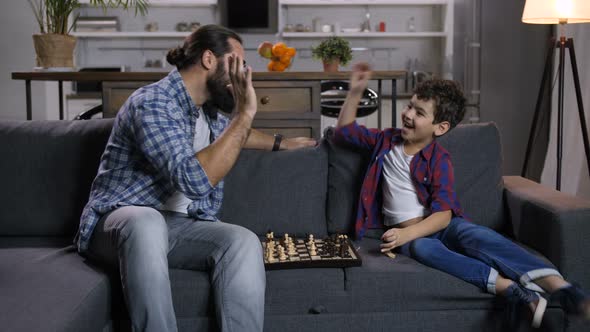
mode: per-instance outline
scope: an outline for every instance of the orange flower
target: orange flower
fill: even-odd
[[[280,62],[275,62],[274,66],[273,67],[275,71],[283,72],[287,67],[286,65]]]
[[[285,54],[287,50],[287,47],[285,43],[281,42],[278,42],[274,44],[272,48],[272,55],[275,56],[279,57]]]
[[[287,54],[280,56],[279,62],[285,65],[285,66],[289,66],[291,62],[291,56]]]

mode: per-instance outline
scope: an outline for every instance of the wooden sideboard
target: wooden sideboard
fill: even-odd
[[[301,136],[319,138],[321,137],[320,118],[320,96],[321,90],[320,81],[253,81],[258,101],[258,110],[252,126],[259,130],[270,134],[279,133],[286,137],[297,137]],[[131,94],[137,89],[152,82],[103,82],[102,96],[103,108],[103,117],[114,117]]]
[[[334,73],[318,72],[253,72],[253,80],[258,100],[258,112],[255,119],[254,127],[268,133],[280,132],[287,137],[302,136],[308,136],[317,138],[321,137],[320,116],[321,112],[320,99],[322,81],[337,80],[347,80],[351,72],[338,72]],[[12,79],[19,80],[25,80],[27,121],[32,119],[31,104],[31,81],[57,81],[60,107],[60,119],[63,119],[63,81],[73,81],[82,82],[95,81],[102,82],[103,90],[103,117],[113,117],[130,94],[141,86],[157,81],[166,76],[169,72],[12,72]],[[396,114],[396,79],[405,79],[406,71],[373,71],[372,79],[378,81],[378,95],[383,97],[382,80],[391,80],[392,114]],[[379,100],[378,122],[381,127],[381,100]],[[392,117],[392,126],[395,127],[395,117]]]

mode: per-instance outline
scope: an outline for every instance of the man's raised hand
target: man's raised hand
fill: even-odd
[[[234,53],[228,57],[228,69],[232,92],[234,97],[236,110],[238,114],[245,114],[253,118],[257,110],[257,103],[255,91],[252,82],[252,69],[248,66],[244,66],[242,57]]]

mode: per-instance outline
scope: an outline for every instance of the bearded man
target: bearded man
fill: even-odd
[[[265,275],[260,243],[256,235],[243,227],[219,221],[216,216],[223,199],[223,179],[235,163],[242,148],[277,150],[316,145],[317,141],[307,138],[282,139],[278,136],[266,135],[250,127],[257,110],[256,96],[252,83],[252,69],[245,64],[241,38],[234,32],[218,25],[206,25],[188,36],[183,45],[168,52],[167,61],[177,67],[160,81],[139,89],[132,94],[118,113],[91,189],[89,200],[83,211],[75,242],[80,253],[92,260],[118,267],[125,299],[134,331],[176,331],[177,327],[172,300],[168,269],[175,268],[209,271],[217,321],[222,331],[263,331]],[[231,120],[217,110],[232,113]]]

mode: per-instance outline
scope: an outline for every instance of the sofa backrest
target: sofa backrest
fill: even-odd
[[[88,199],[90,187],[98,169],[99,162],[113,125],[113,119],[82,121],[0,121],[0,154],[2,158],[0,165],[0,201],[4,205],[0,210],[0,236],[52,236],[56,237],[73,236],[78,227],[80,214]],[[268,152],[249,150],[242,151],[236,165],[225,179],[225,196],[220,215],[224,221],[242,225],[261,235],[270,230],[280,233],[288,232],[300,236],[311,234],[323,237],[326,233],[325,208],[327,185],[327,151],[322,146],[294,151]]]
[[[80,214],[88,199],[89,189],[98,169],[98,164],[112,127],[113,120],[89,120],[82,121],[0,121],[0,155],[2,159],[0,163],[0,201],[2,205],[0,209],[0,236],[73,236],[78,227]]]
[[[262,236],[269,230],[280,236],[283,232],[298,236],[304,236],[310,234],[324,237],[327,233],[325,208],[327,197],[328,161],[327,151],[323,145],[313,148],[305,148],[300,150],[273,152],[250,150],[242,150],[237,162],[225,179],[224,198],[219,218],[224,221],[244,226]]]
[[[502,154],[500,137],[498,129],[494,123],[482,123],[476,124],[460,125],[440,139],[440,143],[449,151],[453,164],[456,184],[455,189],[465,214],[475,223],[489,227],[496,230],[501,230],[505,225],[505,218],[503,206],[503,195],[504,187],[502,175]]]
[[[494,123],[460,125],[438,140],[450,153],[454,169],[455,181],[455,190],[465,213],[473,222],[499,230],[504,226],[503,204],[502,197],[503,193],[501,145],[498,130]],[[362,179],[366,171],[370,156],[368,152],[352,148],[336,145],[328,139],[325,143],[329,153],[329,169],[327,215],[328,232],[352,233]]]
[[[242,225],[261,235],[270,230],[280,233],[286,232],[299,236],[311,233],[321,237],[328,232],[351,233],[361,184],[370,155],[335,145],[327,139],[318,147],[292,151],[271,152],[243,150],[236,165],[225,178],[225,197],[219,216],[224,221]],[[3,206],[0,210],[0,236],[73,236],[78,226],[80,213],[88,198],[88,193],[113,124],[112,119],[81,121],[0,121],[0,182],[2,186],[0,197]],[[492,123],[459,126],[439,140],[451,154],[455,171],[456,191],[466,214],[476,223],[499,229],[503,226],[501,151],[498,129]]]

